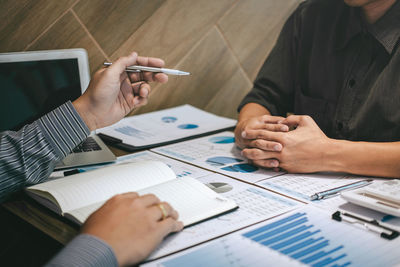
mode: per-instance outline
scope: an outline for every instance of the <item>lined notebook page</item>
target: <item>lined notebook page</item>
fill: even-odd
[[[149,193],[153,193],[162,201],[168,202],[179,214],[179,220],[183,222],[184,226],[189,225],[224,212],[233,209],[237,206],[235,202],[229,199],[223,197],[216,193],[200,182],[190,177],[186,177],[181,179],[177,179],[161,184],[141,190],[137,193],[141,195]]]
[[[89,216],[103,205],[106,201],[106,200],[99,202],[91,205],[74,210],[68,212],[65,216],[66,217],[71,219],[75,221],[80,224],[83,224]]]
[[[164,163],[156,161],[146,161],[140,162],[115,165],[88,172],[73,175],[60,179],[47,182],[27,188],[30,190],[34,190],[47,191],[57,199],[63,213],[74,210],[100,202],[103,202],[116,194],[140,190],[146,187],[150,187],[163,182],[175,179],[175,175],[171,169]]]

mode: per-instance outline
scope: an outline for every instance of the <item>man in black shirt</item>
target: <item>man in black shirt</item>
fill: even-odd
[[[252,160],[254,164],[270,168],[282,168],[290,172],[305,172],[334,171],[377,176],[400,177],[400,48],[400,1],[393,0],[310,0],[302,3],[286,22],[274,48],[261,69],[251,91],[244,99],[239,107],[240,112],[238,125],[235,130],[236,142],[243,150],[243,155]],[[297,114],[285,118],[287,113]],[[289,126],[296,129],[289,131]]]

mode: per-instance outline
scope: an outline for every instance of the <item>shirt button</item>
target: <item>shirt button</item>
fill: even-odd
[[[348,84],[350,88],[353,88],[355,86],[356,82],[354,79],[350,79]]]
[[[337,124],[337,128],[340,132],[343,128],[343,123],[342,122],[338,122]]]

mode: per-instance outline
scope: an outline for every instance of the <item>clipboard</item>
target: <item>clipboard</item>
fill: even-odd
[[[338,211],[334,212],[332,215],[332,219],[341,222],[345,222],[364,229],[368,231],[374,232],[378,234],[383,238],[388,240],[392,240],[396,238],[400,235],[400,218],[389,215],[373,210],[352,204],[353,203],[347,203],[340,206]]]

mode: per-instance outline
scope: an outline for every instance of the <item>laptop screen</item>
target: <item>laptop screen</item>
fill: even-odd
[[[73,101],[81,95],[81,91],[78,60],[73,58],[65,59],[13,62],[0,62],[0,82],[1,86],[0,107],[1,120],[0,121],[0,131],[9,130],[18,130],[23,126],[33,121],[69,100]]]

